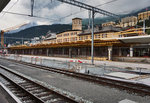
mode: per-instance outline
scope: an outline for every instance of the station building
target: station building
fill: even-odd
[[[124,60],[136,58],[142,58],[149,57],[150,55],[150,45],[149,47],[150,40],[150,36],[146,34],[144,34],[142,29],[140,28],[137,29],[133,28],[129,28],[123,31],[111,26],[107,26],[109,27],[106,27],[101,30],[94,32],[94,59],[97,60]],[[34,45],[26,46],[28,45],[13,46],[8,48],[8,52],[13,54],[34,55],[50,56],[57,57],[78,58],[87,59],[91,59],[91,31],[87,32],[83,32],[82,27],[82,19],[78,18],[75,18],[71,21],[73,21],[72,26],[72,30],[69,30],[56,34],[56,37],[52,38],[46,39],[41,43]]]
[[[149,20],[150,15],[150,11],[144,11],[146,12],[142,12],[138,14],[138,18],[139,22],[142,22],[144,20]]]
[[[121,19],[120,26],[123,27],[129,27],[136,26],[138,21],[137,17],[135,16],[129,16],[131,17],[126,17]]]
[[[103,22],[102,27],[111,26],[115,26],[117,24],[115,22],[111,21],[109,22],[104,23]]]

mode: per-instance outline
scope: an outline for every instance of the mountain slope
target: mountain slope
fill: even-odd
[[[10,31],[9,33],[15,33],[26,29],[29,28],[36,26],[38,26],[37,23],[33,22],[29,22],[31,23],[28,23],[15,30]]]
[[[47,35],[45,34],[49,31],[57,33],[60,32],[67,30],[70,30],[72,26],[67,24],[56,24],[52,25],[46,25],[36,26],[29,28],[26,29],[16,33],[6,33],[5,36],[6,40],[5,40],[7,44],[10,43],[15,43],[15,41],[22,41],[21,38],[29,38],[29,39],[34,37],[38,37],[43,35]]]

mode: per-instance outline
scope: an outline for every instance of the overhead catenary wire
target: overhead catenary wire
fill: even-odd
[[[69,14],[66,16],[59,18],[59,20],[64,19],[73,15],[75,15],[86,11],[88,10],[82,10],[78,11],[74,13]],[[120,0],[112,0],[107,2],[106,2],[102,4],[97,5],[94,7],[98,7],[111,3],[118,1]]]
[[[79,9],[81,10],[73,13],[71,13],[66,16],[59,18],[56,20],[54,21],[61,21],[61,20],[72,16],[83,12],[87,10],[83,10]],[[107,4],[109,4],[120,0],[112,0],[95,6],[95,7],[99,7]],[[121,11],[123,12],[120,12],[117,14],[124,13],[126,12],[126,13],[131,11]],[[51,3],[56,1],[51,0]],[[116,19],[113,21],[117,20],[119,19]],[[63,3],[62,2],[62,4],[63,4]]]
[[[69,14],[66,16],[59,18],[58,20],[64,19],[73,15],[75,15],[83,12],[87,10],[85,10],[79,9],[81,10],[74,13]],[[95,6],[95,7],[99,7],[104,5],[109,4],[120,0],[113,0],[106,2]],[[51,3],[56,1],[51,0]],[[124,11],[121,12],[122,14]],[[71,9],[72,11],[72,8]],[[119,13],[120,13],[120,12],[119,12]]]
[[[73,15],[75,15],[83,12],[87,10],[82,10],[69,14],[66,16],[59,18],[59,20],[67,18]],[[97,5],[94,7],[98,7],[108,4],[109,4],[120,0],[112,0],[107,2],[106,2],[102,4]],[[130,10],[126,11],[122,11],[117,13],[117,14],[124,13],[126,13],[124,14],[128,13],[132,11]],[[113,19],[113,21],[119,20],[117,19]]]
[[[19,1],[20,0],[17,0],[7,11],[6,9],[7,12],[13,8]],[[6,13],[4,11],[4,14],[0,17],[3,17]]]
[[[6,11],[1,11],[5,13],[17,15],[30,17],[42,19],[45,19],[46,21],[46,19],[51,21],[52,22],[57,21],[61,21],[63,19],[70,17],[70,16],[78,14],[83,12],[87,10],[81,10],[79,11],[78,11],[74,13],[68,14],[68,15],[57,19],[53,19],[44,17],[37,16],[33,16],[29,14],[30,15],[26,14],[18,13]],[[99,7],[107,4],[109,4],[120,0],[112,0],[95,6],[95,7]],[[17,0],[15,4],[14,5],[19,1],[20,0]],[[121,12],[121,13],[125,13],[123,12],[125,11]],[[13,7],[12,5],[11,9]],[[51,1],[52,3],[52,0]],[[35,2],[34,1],[34,3],[35,3]]]
[[[18,2],[20,0],[17,0],[8,10],[4,11],[1,12],[4,13],[2,16],[4,16],[5,13],[6,14],[10,14],[17,15],[30,17],[42,19],[46,19],[52,21],[58,21],[58,19],[56,20],[57,19],[52,19],[39,16],[37,16],[33,15],[34,4],[34,0],[31,0],[31,14],[26,14],[13,12],[9,12],[9,10],[15,6]]]
[[[31,0],[31,16],[33,16],[34,6],[34,0]]]
[[[87,10],[81,10],[79,11],[78,11],[74,13],[69,14],[66,16],[56,19],[52,19],[44,17],[36,16],[34,14],[34,16],[26,14],[18,13],[6,11],[1,11],[5,13],[17,15],[30,17],[42,19],[46,19],[52,21],[52,22],[57,21],[61,21],[63,19],[70,17],[70,16],[78,14],[83,12]],[[120,0],[112,0],[95,6],[95,7],[99,7],[107,4],[109,4]],[[14,5],[19,1],[20,0],[17,0],[15,4]],[[11,9],[13,7],[12,5]],[[51,0],[51,2],[52,2],[52,1]]]
[[[34,18],[45,19],[53,21],[59,21],[66,18],[70,17],[70,16],[78,14],[83,12],[87,10],[81,10],[79,11],[78,11],[74,13],[69,14],[66,16],[56,19],[52,19],[38,16],[33,16]],[[17,15],[20,15],[25,16],[32,17],[32,15],[25,14],[12,12],[7,12],[12,8],[16,5],[19,0],[17,0],[8,10],[8,11],[4,11],[1,12]],[[112,0],[95,6],[95,7],[99,7],[107,4],[109,4],[120,0]],[[124,11],[120,12],[118,13],[124,13]],[[55,2],[52,0],[51,0],[51,2]],[[35,3],[35,2],[34,1],[34,3]]]
[[[58,21],[55,19],[46,18],[44,17],[36,16],[32,15],[34,16],[27,14],[19,13],[13,12],[3,11],[1,11],[5,13],[17,15],[30,17],[43,19],[47,19],[53,21]]]
[[[69,15],[56,19],[52,19],[38,16],[33,15],[33,13],[31,9],[31,14],[30,15],[21,13],[12,12],[6,11],[1,11],[5,13],[5,14],[8,13],[6,14],[11,14],[23,16],[32,17],[41,19],[45,19],[53,21],[61,21],[63,19],[70,17],[70,16],[78,14],[87,10],[81,10],[77,12],[69,14]],[[107,2],[106,2],[102,4],[100,4],[94,7],[97,7],[105,5],[113,2],[117,1],[119,0],[112,0]],[[15,5],[16,5],[19,0],[17,0],[11,8]],[[33,8],[33,3],[35,3],[31,0],[32,2],[31,6],[32,5]],[[51,0],[51,2],[52,2],[52,1]],[[9,10],[10,10],[10,9],[9,8]]]

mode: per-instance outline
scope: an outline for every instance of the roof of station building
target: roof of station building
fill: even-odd
[[[78,19],[83,20],[80,18],[76,18],[78,17],[71,19],[73,20]]]
[[[145,35],[147,36],[138,36],[128,37],[118,38],[118,40],[122,41],[124,43],[141,43],[139,44],[146,43],[150,43],[150,35]]]
[[[94,32],[94,34],[105,33],[116,32],[118,31],[112,30],[100,30],[102,31]],[[90,35],[92,33],[90,32],[86,33],[83,33],[77,34],[81,36],[82,35]]]
[[[81,30],[65,30],[67,31],[63,31],[56,34],[56,35],[59,34],[67,32],[79,31],[83,31]]]

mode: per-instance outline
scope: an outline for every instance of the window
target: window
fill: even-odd
[[[122,37],[121,33],[119,36],[120,37]]]
[[[63,36],[66,36],[66,34],[63,34]]]
[[[62,36],[69,36],[69,33],[67,33]]]
[[[95,35],[95,37],[96,39],[100,38],[100,35],[98,34],[99,35]]]
[[[75,34],[73,33],[71,33],[71,36]]]
[[[57,42],[60,43],[62,42],[62,39],[58,39]]]
[[[74,35],[77,35],[77,32],[75,32]]]
[[[63,42],[69,42],[69,38],[65,38],[64,37]]]
[[[107,38],[107,34],[105,34],[105,38]]]
[[[64,37],[63,42],[67,42],[67,39],[65,38]]]
[[[79,37],[79,40],[83,40],[83,37]]]
[[[67,42],[69,42],[69,38],[67,38]]]
[[[53,43],[56,43],[56,41],[55,39]]]
[[[69,40],[72,42],[75,42],[77,38],[78,37],[73,37]]]
[[[102,34],[102,38],[107,38],[107,34]]]
[[[84,40],[87,40],[88,38],[88,36],[84,36]]]
[[[77,37],[75,37],[75,41],[77,41]]]
[[[80,24],[83,22],[79,21],[79,25]]]
[[[62,34],[58,34],[57,37],[62,37]]]

